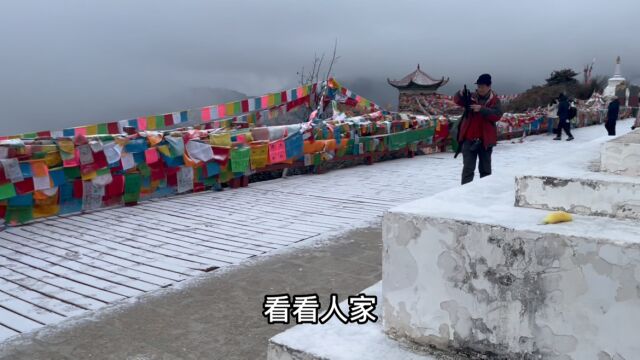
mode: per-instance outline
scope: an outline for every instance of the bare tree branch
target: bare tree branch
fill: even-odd
[[[325,54],[323,53],[319,61],[319,65],[316,72],[313,77],[313,82],[316,83],[318,82],[319,78],[319,74],[321,70],[323,60],[325,56]]]
[[[336,58],[337,47],[338,41],[336,37],[334,44],[333,54],[331,62],[325,78],[325,80],[328,80],[332,70],[333,66],[334,62],[335,64]]]

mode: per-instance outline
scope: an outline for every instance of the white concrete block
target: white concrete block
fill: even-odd
[[[635,176],[640,176],[640,131],[636,130],[634,132],[627,134],[608,142],[604,143],[601,150],[601,170],[622,175]]]
[[[465,186],[392,209],[383,220],[383,295],[384,329],[393,337],[440,348],[486,355],[492,359],[553,359],[574,360],[629,359],[638,358],[640,346],[636,336],[640,331],[640,227],[636,221],[575,215],[573,222],[555,225],[538,225],[547,211],[513,207],[514,192],[511,180],[492,176]]]
[[[576,179],[553,176],[520,176],[516,178],[516,206],[548,210],[561,210],[577,214],[603,216],[633,219],[640,219],[640,178],[621,177],[613,175],[600,175],[596,177]]]
[[[391,360],[395,359],[410,360],[454,360],[459,358],[446,356],[439,354],[431,354],[421,350],[413,348],[407,344],[401,344],[387,337],[383,331],[381,321],[361,325],[355,324],[344,324],[333,318],[328,323],[321,325],[304,324],[296,326],[270,339],[268,347],[267,360],[358,360],[362,359],[373,360]],[[381,284],[377,283],[373,286],[361,292],[381,298]],[[345,313],[348,309],[346,304],[342,302],[341,306]],[[374,313],[380,317],[381,313],[379,306]]]

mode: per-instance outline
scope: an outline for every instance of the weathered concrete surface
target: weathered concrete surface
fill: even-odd
[[[617,138],[604,144],[601,151],[601,170],[623,175],[634,176],[640,176],[640,130],[637,130]]]
[[[640,177],[614,174],[600,171],[602,161],[606,161],[605,151],[607,144],[625,144],[625,141],[631,141],[636,137],[640,138],[634,132],[606,142],[602,145],[598,144],[603,138],[594,140],[594,143],[581,144],[575,147],[573,151],[560,159],[540,167],[531,168],[516,177],[516,206],[548,210],[561,210],[579,214],[636,219],[640,219]]]
[[[359,292],[380,280],[381,272],[381,234],[378,226],[371,228],[354,231],[312,246],[306,246],[230,268],[218,274],[212,273],[194,280],[189,286],[179,289],[163,291],[141,297],[134,304],[106,310],[97,315],[42,330],[3,344],[0,348],[0,359],[22,360],[95,359],[139,360],[162,359],[219,359],[230,360],[265,359],[268,339],[293,325],[269,325],[262,314],[263,295],[281,293],[300,294],[319,293],[322,304],[326,304],[330,293],[338,293],[341,299]]]
[[[352,324],[344,324],[334,318],[323,325],[311,325],[307,324],[296,326],[270,339],[267,360],[358,360],[362,359],[375,360],[388,360],[392,359],[413,360],[455,360],[467,358],[453,355],[447,355],[407,343],[400,343],[391,339],[384,333],[380,319],[381,314],[381,308],[377,307],[374,313],[380,317],[376,323],[370,322],[362,325]],[[361,292],[381,298],[381,282]],[[348,306],[344,302],[340,304],[344,312],[348,313]]]
[[[609,176],[609,180],[597,179],[581,179],[550,176],[518,176],[516,180],[516,206],[548,210],[561,210],[577,214],[614,217],[632,219],[640,219],[640,178]],[[625,179],[629,181],[620,181]]]
[[[640,228],[635,221],[575,215],[573,222],[546,226],[538,225],[547,212],[539,210],[513,207],[514,192],[511,180],[491,176],[475,183],[392,209],[383,220],[383,283],[384,328],[391,336],[445,349],[455,349],[484,354],[493,359],[532,359],[595,360],[619,358],[628,359],[637,358],[640,348],[636,335],[640,329]]]

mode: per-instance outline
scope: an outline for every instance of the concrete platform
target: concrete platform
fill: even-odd
[[[640,227],[636,221],[576,215],[573,222],[554,225],[538,225],[548,212],[536,209],[512,207],[515,192],[511,178],[493,176],[471,184],[391,209],[383,220],[383,280],[384,330],[396,338],[446,349],[456,349],[497,359],[593,359],[636,358],[640,351],[636,335],[640,329]]]
[[[601,170],[619,174],[633,176],[640,176],[640,130],[636,130],[628,134],[624,135],[604,144],[602,149],[601,166]]]
[[[334,318],[323,325],[315,325],[307,324],[294,327],[270,339],[267,360],[353,360],[357,359],[380,360],[395,359],[418,360],[435,360],[456,359],[458,358],[442,354],[428,353],[406,344],[402,344],[387,337],[380,321],[363,325],[343,324]],[[366,295],[374,295],[381,299],[381,282],[363,291]],[[341,308],[347,313],[348,307],[345,303],[341,303]],[[379,306],[375,312],[379,317],[381,314]]]
[[[550,210],[560,210],[578,214],[614,217],[640,220],[640,178],[624,182],[614,177],[607,180],[591,178],[587,179],[571,178],[555,176],[523,176],[516,179],[516,206]]]
[[[269,347],[269,359],[414,359],[416,355],[428,359],[630,359],[639,350],[630,339],[636,331],[640,314],[637,293],[640,271],[637,266],[640,231],[635,221],[579,216],[571,223],[549,226],[538,225],[548,212],[536,209],[514,208],[514,178],[541,164],[546,150],[567,153],[577,157],[598,159],[600,145],[611,138],[597,137],[566,147],[550,141],[536,153],[527,153],[528,158],[502,158],[492,177],[393,209],[384,217],[383,288],[381,316],[383,323],[352,327],[336,323],[297,326],[273,338]],[[584,173],[599,169],[599,162],[581,162],[569,156],[569,167]],[[504,167],[506,161],[513,161],[517,166]],[[435,353],[432,346],[439,346],[443,351]]]
[[[571,156],[566,159],[535,169],[531,169],[521,176],[516,176],[516,206],[548,210],[561,210],[578,214],[625,218],[632,219],[640,219],[640,177],[618,175],[606,172],[600,172],[600,147],[595,144],[586,144],[578,147],[574,150],[581,156]]]

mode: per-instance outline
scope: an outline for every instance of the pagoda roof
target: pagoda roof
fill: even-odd
[[[432,88],[437,88],[443,86],[448,83],[449,79],[444,77],[444,76],[440,79],[435,79],[430,76],[424,72],[420,69],[420,65],[418,65],[416,70],[399,80],[393,80],[387,79],[388,83],[392,86],[399,88],[417,88],[421,87]]]

